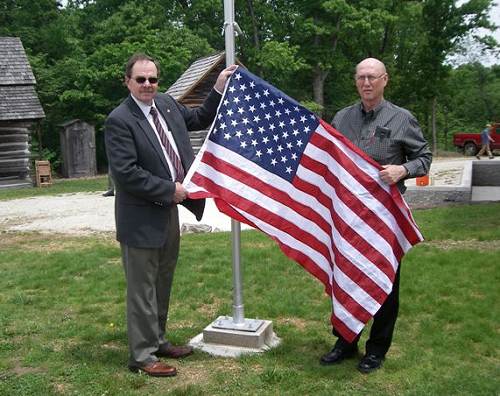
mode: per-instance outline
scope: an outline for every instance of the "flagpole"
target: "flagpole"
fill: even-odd
[[[240,267],[241,227],[239,222],[231,219],[232,245],[233,287],[233,317],[220,316],[203,330],[202,334],[191,340],[191,345],[210,353],[221,356],[238,356],[243,353],[262,352],[279,344],[280,340],[274,333],[271,320],[249,319],[244,317],[244,309],[242,293],[242,273]],[[235,30],[241,33],[240,29],[235,21],[234,0],[224,0],[224,14],[225,20],[224,24],[226,57],[226,66],[235,65]]]
[[[242,291],[242,279],[240,266],[241,262],[240,258],[241,236],[241,226],[239,222],[232,219],[231,222],[232,246],[233,285],[233,323],[239,325],[244,325],[244,309]],[[224,0],[224,21],[226,63],[226,67],[235,64],[235,23],[234,0]]]

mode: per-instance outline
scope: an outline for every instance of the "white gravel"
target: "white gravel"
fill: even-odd
[[[99,232],[115,232],[114,211],[114,197],[104,197],[99,193],[76,193],[74,194],[64,194],[56,196],[44,196],[4,201],[0,201],[0,231],[29,231],[52,232],[82,235]],[[213,200],[208,200],[204,216],[200,223],[185,207],[179,206],[180,225],[192,229],[194,225],[205,225],[205,229],[213,231],[231,231],[231,222],[230,218],[218,212]],[[250,228],[242,224],[242,229]]]
[[[99,193],[76,193],[56,196],[44,196],[4,201],[0,201],[0,231],[29,231],[52,232],[72,234],[86,234],[98,232],[115,232],[114,213],[114,197],[104,197]],[[207,200],[207,205],[203,219],[198,223],[193,215],[183,207],[179,206],[181,228],[190,228],[195,224],[200,224],[213,231],[231,231],[231,225],[230,218],[220,213],[212,200]],[[435,160],[431,169],[431,184],[436,186],[443,185],[460,185],[464,163],[471,160],[460,158]],[[243,229],[251,227],[242,224]],[[415,183],[413,179],[410,183]]]

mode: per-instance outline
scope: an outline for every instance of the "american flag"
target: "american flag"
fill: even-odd
[[[240,67],[233,74],[226,88],[208,137],[189,171],[184,183],[192,198],[213,197],[220,211],[235,219],[261,230],[275,240],[286,255],[296,261],[322,282],[332,301],[331,324],[345,339],[352,341],[378,310],[391,291],[397,268],[405,252],[423,239],[407,206],[397,188],[381,181],[378,174],[381,167],[336,130],[297,102],[263,80]]]

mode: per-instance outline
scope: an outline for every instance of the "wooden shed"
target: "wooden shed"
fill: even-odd
[[[60,132],[60,138],[62,158],[62,175],[67,178],[89,177],[97,175],[96,158],[95,127],[79,119],[75,119],[59,125],[62,129]]]
[[[200,106],[213,87],[219,74],[225,67],[225,52],[205,57],[195,61],[167,91],[166,93],[169,94],[180,103],[190,107],[195,107]],[[190,141],[196,154],[198,152],[206,137],[208,130],[194,131],[190,132]],[[241,63],[237,61],[237,64],[241,65]]]
[[[44,112],[35,89],[36,81],[20,39],[15,37],[0,37],[0,188],[9,187],[20,187],[32,185],[30,174],[30,151],[29,147],[30,137],[30,127],[35,123],[45,117]]]

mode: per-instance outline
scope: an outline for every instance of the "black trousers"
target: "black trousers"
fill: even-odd
[[[393,289],[379,310],[374,316],[369,338],[366,343],[366,353],[384,357],[390,347],[399,310],[399,290],[401,263],[398,267],[393,285]],[[336,344],[337,347],[346,348],[355,347],[361,335],[361,332],[358,336],[351,344],[343,338],[333,329],[333,334],[338,337]]]

